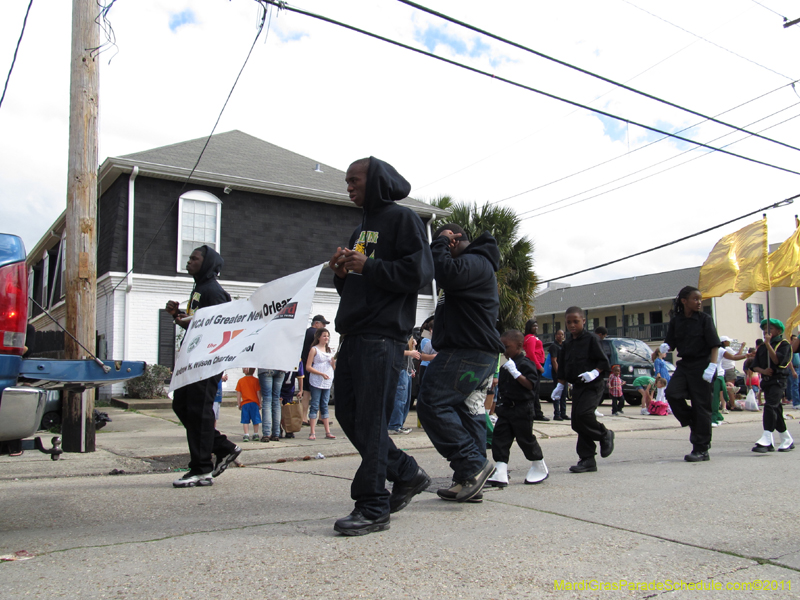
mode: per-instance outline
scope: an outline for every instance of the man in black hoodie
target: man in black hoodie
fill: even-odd
[[[214,427],[213,403],[222,374],[190,384],[174,390],[173,409],[186,430],[190,454],[189,471],[181,478],[173,482],[174,487],[211,486],[214,478],[220,475],[236,458],[241,452],[241,448],[232,443]],[[222,257],[213,249],[205,245],[192,251],[186,266],[187,271],[194,279],[195,283],[185,311],[180,310],[178,301],[167,301],[166,311],[173,316],[176,324],[184,329],[188,328],[196,310],[231,301],[230,296],[215,279],[224,264]],[[212,453],[217,456],[216,467],[212,462]]]
[[[353,232],[346,249],[338,248],[328,264],[334,272],[334,284],[341,298],[334,326],[341,337],[333,386],[336,400],[336,416],[343,430],[363,458],[350,489],[356,507],[351,514],[335,522],[334,530],[345,535],[361,535],[389,528],[390,515],[404,508],[414,496],[428,487],[430,479],[413,458],[396,448],[387,431],[407,341],[416,322],[417,292],[432,281],[433,264],[422,221],[413,211],[395,203],[410,193],[410,184],[390,165],[373,157],[353,162],[345,175],[351,202],[363,209],[362,225]],[[393,482],[391,495],[386,488],[386,479]]]
[[[484,402],[487,388],[504,347],[496,327],[499,311],[499,302],[496,275],[500,262],[500,253],[495,240],[487,231],[470,243],[463,229],[458,224],[447,224],[439,228],[431,245],[435,269],[435,279],[441,291],[436,310],[432,344],[439,352],[427,368],[418,399],[418,416],[435,448],[449,461],[454,473],[452,486],[437,492],[442,499],[463,502],[479,500],[482,487],[494,469],[494,463],[486,457],[486,432]]]

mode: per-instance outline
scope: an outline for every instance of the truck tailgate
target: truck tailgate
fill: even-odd
[[[139,361],[102,361],[110,369],[107,373],[96,362],[88,360],[23,359],[21,363],[19,374],[21,384],[44,389],[54,389],[77,390],[85,388],[92,388],[122,382],[140,376],[144,373],[146,363]]]

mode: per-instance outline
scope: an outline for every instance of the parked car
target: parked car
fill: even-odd
[[[32,436],[39,429],[46,411],[53,413],[55,404],[48,405],[48,392],[58,390],[78,391],[124,381],[142,375],[146,363],[139,361],[63,360],[24,358],[27,328],[28,300],[28,273],[25,262],[26,256],[24,245],[18,236],[0,233],[0,441],[18,440]],[[53,448],[46,450],[38,437],[35,446],[56,460],[61,452],[58,438],[54,438]]]
[[[601,341],[601,345],[611,365],[619,365],[621,370],[621,377],[623,381],[623,393],[628,404],[637,405],[641,402],[640,396],[632,384],[637,377],[644,375],[654,377],[654,367],[651,357],[652,350],[641,340],[630,338],[618,338],[608,337]],[[539,390],[540,399],[549,400],[555,384],[552,380],[541,379]],[[610,399],[606,385],[603,399]],[[606,381],[608,374],[604,374]]]

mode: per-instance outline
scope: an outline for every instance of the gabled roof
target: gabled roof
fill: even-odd
[[[534,302],[536,314],[549,314],[565,310],[571,306],[576,306],[586,309],[595,309],[655,301],[671,300],[676,297],[681,288],[687,285],[698,286],[700,266],[677,270],[591,284],[547,291],[535,297]]]
[[[193,182],[259,193],[266,193],[351,206],[344,181],[344,172],[234,129],[234,131],[212,135],[207,147],[203,150],[207,138],[200,138],[118,157],[110,157],[101,164],[99,182],[101,194],[123,173],[130,173],[133,167],[138,167],[140,175],[185,182],[202,150],[202,159],[192,175]],[[409,198],[398,202],[421,214],[442,216],[450,213],[422,202]]]

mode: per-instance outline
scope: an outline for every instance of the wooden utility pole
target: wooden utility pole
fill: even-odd
[[[91,353],[95,353],[96,329],[96,233],[98,144],[97,140],[99,75],[98,66],[92,53],[99,48],[99,25],[95,22],[99,8],[96,0],[73,0],[71,59],[68,179],[66,221],[66,329]],[[95,448],[95,432],[93,416],[94,395],[91,391],[82,393],[68,392],[64,398],[62,431],[63,449],[67,452],[93,452]],[[88,358],[87,352],[66,335],[66,354],[68,359]]]

